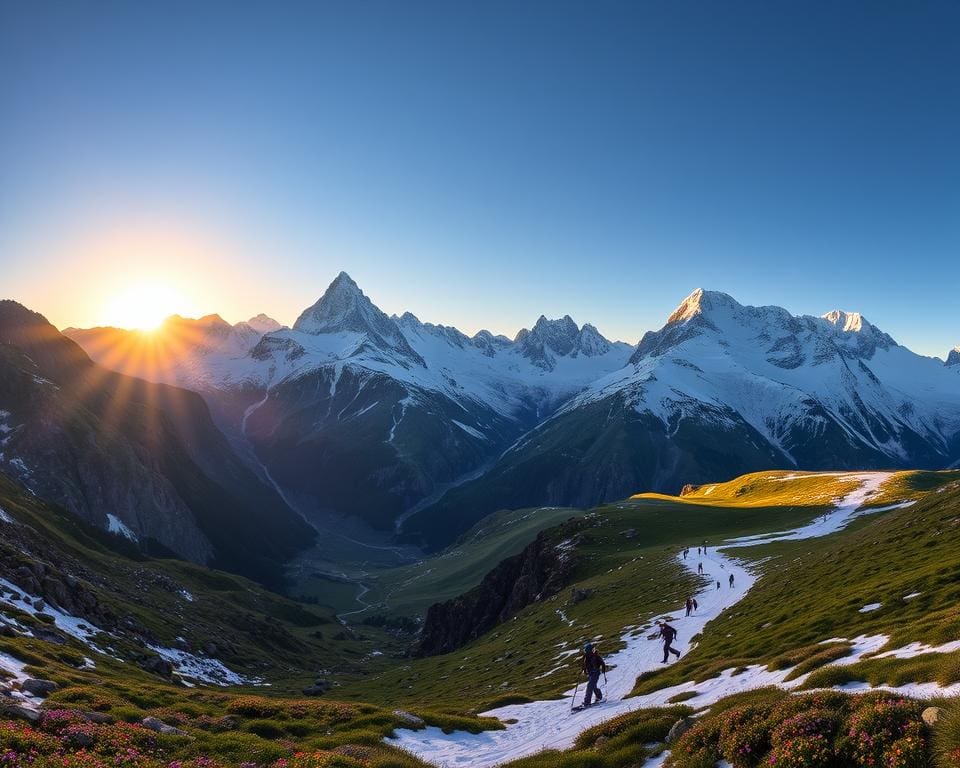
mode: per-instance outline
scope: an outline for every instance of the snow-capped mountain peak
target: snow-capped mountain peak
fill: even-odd
[[[822,318],[845,332],[862,332],[866,330],[872,330],[873,326],[863,318],[861,314],[857,312],[848,312],[837,309],[823,315]]]
[[[284,327],[277,321],[262,312],[250,318],[244,323],[238,323],[237,326],[241,325],[245,325],[261,334],[264,334],[280,330]]]
[[[946,364],[948,366],[955,366],[960,367],[960,345],[951,350],[947,357]]]
[[[353,333],[365,336],[365,344],[382,352],[394,353],[408,362],[425,367],[423,359],[411,348],[397,323],[376,307],[346,272],[340,272],[317,302],[302,313],[294,324],[293,331],[314,336],[339,333]]]
[[[732,315],[745,308],[729,295],[719,291],[711,291],[697,288],[682,301],[667,319],[667,324],[683,323],[700,316],[711,317],[719,314]]]
[[[520,350],[522,355],[544,370],[553,370],[558,357],[575,358],[579,356],[593,357],[608,354],[613,348],[613,344],[602,336],[594,326],[587,324],[580,328],[568,314],[559,319],[551,320],[541,315],[531,330],[523,329],[517,334],[514,342]]]

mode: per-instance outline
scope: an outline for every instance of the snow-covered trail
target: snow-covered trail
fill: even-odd
[[[642,696],[623,699],[631,691],[638,675],[661,665],[663,652],[661,641],[649,639],[655,628],[652,620],[649,624],[629,629],[622,637],[627,646],[606,659],[609,667],[607,683],[602,685],[606,703],[580,712],[571,713],[572,686],[561,699],[506,706],[483,714],[512,722],[503,730],[472,734],[461,732],[446,734],[434,726],[420,731],[400,730],[390,742],[437,766],[488,768],[546,749],[568,749],[582,731],[627,712],[663,705],[679,692],[697,691],[696,705],[707,705],[738,691],[775,684],[786,676],[790,670],[768,673],[762,664],[739,675],[725,674],[698,684],[686,683]],[[826,535],[842,529],[860,513],[859,509],[892,474],[885,472],[845,473],[850,479],[859,481],[859,486],[842,498],[833,510],[804,526],[792,530],[728,540],[715,548],[710,544],[702,560],[707,584],[695,595],[699,610],[687,618],[683,608],[665,615],[680,633],[673,646],[685,654],[689,649],[689,638],[703,631],[706,624],[742,599],[756,581],[743,563],[723,553],[723,549],[756,546],[774,541],[806,539]],[[856,638],[852,660],[883,645],[886,637]],[[699,561],[694,550],[680,563],[696,574]],[[583,693],[582,685],[577,696],[579,702]],[[728,581],[731,573],[734,578],[732,587]]]

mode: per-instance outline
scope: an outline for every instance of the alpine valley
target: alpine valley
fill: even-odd
[[[57,330],[41,316],[11,300],[0,303],[0,765],[24,768],[419,768],[427,766],[604,768],[823,767],[958,768],[960,746],[960,624],[956,610],[960,507],[960,351],[942,360],[918,356],[854,313],[796,317],[780,307],[745,307],[726,294],[696,290],[636,346],[606,340],[593,326],[542,317],[512,339],[385,315],[343,272],[289,329],[262,315],[232,326],[219,317],[171,318],[154,334],[107,328]],[[590,642],[607,662],[599,705],[582,707],[581,652]],[[676,628],[675,661],[661,663],[658,619]]]

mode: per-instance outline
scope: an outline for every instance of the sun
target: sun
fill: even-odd
[[[156,330],[166,318],[178,311],[183,306],[183,296],[171,286],[161,283],[147,281],[129,285],[111,299],[105,308],[105,324],[122,328],[147,332]]]

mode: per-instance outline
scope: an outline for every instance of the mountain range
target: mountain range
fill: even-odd
[[[696,290],[680,304],[660,330],[646,333],[637,346],[606,340],[592,325],[542,317],[511,339],[484,331],[469,337],[453,327],[424,323],[411,313],[391,317],[378,309],[345,272],[287,329],[264,317],[232,327],[217,316],[168,320],[164,349],[147,354],[136,337],[118,329],[65,330],[102,365],[150,380],[174,384],[200,393],[239,457],[309,520],[318,515],[357,517],[373,528],[398,532],[408,541],[432,547],[443,546],[484,515],[497,509],[539,505],[590,505],[641,490],[677,492],[683,485],[714,481],[765,468],[949,467],[960,459],[960,352],[953,350],[946,363],[911,352],[856,313],[834,311],[820,317],[794,316],[780,307],[745,307],[724,293]]]

